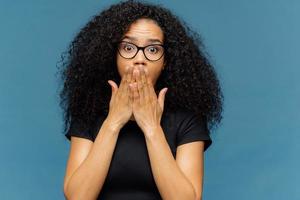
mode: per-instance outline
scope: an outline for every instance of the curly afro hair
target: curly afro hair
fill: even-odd
[[[213,128],[220,123],[222,110],[223,98],[218,79],[213,67],[204,52],[204,45],[198,34],[190,29],[183,20],[180,19],[169,10],[161,6],[133,0],[128,0],[112,5],[93,17],[78,33],[68,47],[66,51],[62,53],[60,64],[61,68],[58,72],[60,73],[63,87],[60,93],[60,105],[64,112],[64,131],[68,130],[71,121],[79,122],[82,129],[90,129],[94,124],[100,115],[108,115],[111,92],[111,88],[107,81],[108,79],[114,80],[119,85],[121,78],[117,70],[116,59],[117,45],[123,35],[127,32],[130,25],[138,19],[143,18],[153,19],[161,28],[164,35],[165,55],[166,65],[155,85],[155,90],[158,91],[165,87],[169,88],[165,98],[165,110],[187,109],[200,115],[208,124],[209,129]]]

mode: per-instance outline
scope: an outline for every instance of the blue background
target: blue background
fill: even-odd
[[[300,74],[299,48],[300,44],[300,0],[263,0],[191,1],[149,1],[164,5],[187,22],[195,30],[201,34],[211,59],[217,70],[225,96],[223,119],[221,126],[212,134],[213,144],[208,150],[205,155],[204,200],[228,199],[233,200],[279,200],[283,199],[300,200],[300,161],[297,155],[300,151],[299,141],[300,119],[300,88],[297,78]],[[101,1],[91,0],[79,1],[69,0],[33,1],[1,1],[0,2],[0,118],[1,137],[0,144],[0,199],[19,199],[44,200],[63,199],[63,180],[69,147],[69,143],[62,134],[63,123],[61,110],[58,105],[58,83],[55,77],[56,69],[56,62],[60,60],[60,56],[80,28],[95,14],[106,6],[118,1]]]

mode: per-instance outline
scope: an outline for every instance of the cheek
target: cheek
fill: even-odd
[[[149,71],[149,75],[148,75],[153,83],[154,82],[155,82],[159,76],[161,72],[159,69],[153,69],[155,70],[151,69]]]
[[[151,79],[155,85],[157,80],[158,79],[162,72],[163,65],[158,66],[160,67],[154,68],[156,69],[152,71],[151,74]]]

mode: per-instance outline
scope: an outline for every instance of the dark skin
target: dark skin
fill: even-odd
[[[131,91],[130,94],[130,98],[133,99],[133,112],[135,119],[140,127],[144,130],[148,130],[152,127],[156,127],[160,125],[160,122],[164,107],[164,103],[165,95],[167,91],[167,88],[162,89],[157,97],[152,83],[148,73],[147,69],[140,66],[140,71],[134,73],[133,77],[136,82],[130,84]]]
[[[106,119],[103,123],[95,140],[94,143],[86,139],[76,137],[72,137],[72,146],[65,179],[64,190],[66,195],[71,199],[73,195],[77,198],[91,199],[95,199],[99,193],[109,169],[109,167],[120,130],[130,119],[135,119],[142,130],[144,134],[152,171],[156,184],[163,199],[194,199],[201,199],[203,171],[203,153],[199,154],[199,152],[203,152],[204,142],[198,141],[178,146],[176,153],[176,160],[173,156],[160,123],[160,121],[164,107],[164,101],[166,92],[166,88],[162,89],[157,97],[153,87],[165,64],[164,56],[160,60],[152,62],[146,59],[142,51],[139,51],[133,59],[126,59],[118,55],[117,58],[118,71],[122,78],[119,87],[113,80],[107,80],[112,88],[112,94],[109,107],[109,113]],[[133,24],[125,35],[133,36],[136,38],[133,42],[138,46],[144,46],[149,45],[150,39],[154,38],[163,41],[163,35],[161,29],[153,21],[142,19]]]
[[[110,113],[118,112],[119,113],[126,113],[127,118],[132,111],[135,120],[140,127],[145,133],[150,129],[159,126],[164,106],[164,100],[167,88],[162,89],[159,93],[158,98],[155,92],[152,82],[150,78],[149,73],[146,69],[140,66],[139,65],[138,70],[131,66],[126,69],[126,73],[123,77],[121,81],[119,89],[113,92],[111,102],[115,104],[111,106]],[[124,105],[122,109],[122,105]]]
[[[108,81],[112,88],[112,95],[110,103],[109,113],[106,121],[109,125],[109,129],[118,131],[130,120],[135,120],[144,134],[152,171],[159,190],[161,195],[165,199],[201,199],[203,170],[203,153],[199,155],[199,152],[203,152],[204,144],[203,140],[179,146],[176,151],[176,160],[173,156],[160,123],[164,107],[165,94],[168,88],[164,88],[156,95],[154,87],[156,81],[164,67],[165,63],[164,56],[157,61],[152,62],[146,59],[142,51],[138,51],[136,56],[131,59],[122,58],[118,53],[117,58],[118,71],[122,78],[119,88],[116,83],[111,80]],[[129,30],[125,35],[135,39],[135,41],[129,41],[140,47],[149,45],[149,40],[155,38],[163,42],[163,33],[159,26],[151,20],[141,19],[132,24]]]
[[[113,119],[118,128],[123,127],[128,120],[135,120],[140,127],[145,132],[151,128],[159,126],[163,111],[165,94],[167,90],[167,87],[162,89],[157,96],[155,92],[154,85],[162,70],[165,64],[164,60],[164,56],[160,59],[156,61],[150,61],[146,59],[142,51],[139,51],[133,59],[126,59],[117,54],[117,60],[118,70],[122,78],[119,88],[118,88],[116,83],[110,80],[108,81],[112,88],[113,91],[108,118]],[[154,21],[147,19],[140,19],[131,25],[129,31],[124,35],[135,39],[132,41],[127,38],[123,40],[134,43],[139,46],[145,46],[151,44],[163,44],[159,41],[163,41],[163,33],[159,26]],[[157,41],[149,43],[147,39],[153,39],[157,39]]]

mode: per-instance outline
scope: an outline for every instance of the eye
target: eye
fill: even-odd
[[[127,43],[123,43],[121,47],[121,49],[126,51],[127,52],[133,51],[135,48],[135,46]]]
[[[160,50],[159,47],[155,46],[149,46],[147,49],[149,53],[154,54],[158,52]]]

